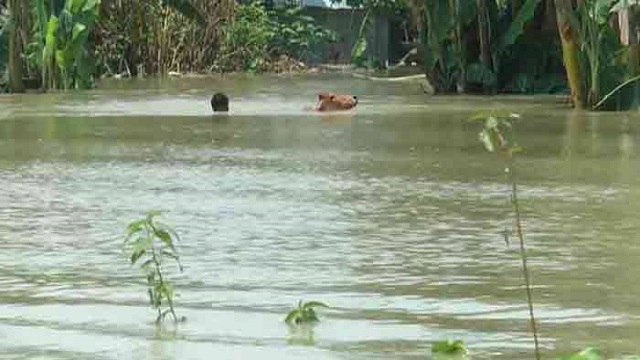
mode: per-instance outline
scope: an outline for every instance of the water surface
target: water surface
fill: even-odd
[[[527,150],[518,159],[522,203],[544,358],[597,344],[609,356],[639,353],[640,308],[638,287],[640,170],[636,148],[638,114],[586,114],[567,110],[561,100],[551,97],[426,97],[416,85],[365,81],[344,76],[308,75],[104,82],[98,90],[80,93],[0,96],[0,359],[425,359],[433,340],[463,338],[477,359],[532,359],[532,344],[516,242],[506,245],[502,233],[511,227],[507,187],[500,162],[484,152],[477,138],[478,129],[464,120],[480,110],[502,109],[520,112],[524,118],[517,127],[520,142]],[[164,218],[181,233],[180,251],[186,271],[172,276],[179,293],[177,312],[187,317],[187,323],[156,329],[138,268],[131,267],[121,248],[125,225],[151,209],[165,210]],[[356,111],[321,116],[308,111],[320,89],[355,94],[362,100]],[[310,330],[294,332],[282,320],[299,299],[325,301],[332,308],[319,311],[322,321]],[[231,114],[211,116],[208,102],[211,92],[223,89],[232,96]]]

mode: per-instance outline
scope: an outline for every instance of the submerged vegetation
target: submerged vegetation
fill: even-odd
[[[462,340],[441,340],[443,341],[438,341],[432,344],[431,348],[431,352],[436,359],[451,359],[449,360],[459,359],[457,360],[467,359],[468,350]]]
[[[510,113],[501,115],[491,114],[487,115],[481,114],[472,117],[472,121],[483,121],[483,128],[479,134],[479,138],[488,152],[498,154],[505,162],[505,171],[507,174],[511,189],[510,199],[514,215],[514,228],[512,232],[517,235],[519,242],[519,247],[522,264],[522,269],[527,297],[531,327],[533,335],[535,350],[535,359],[540,360],[540,355],[537,326],[534,314],[532,292],[530,280],[530,272],[527,265],[527,255],[521,221],[521,214],[518,200],[517,181],[514,154],[521,150],[515,139],[512,122],[512,120],[521,117],[517,114]],[[508,232],[505,230],[506,241],[508,245]]]
[[[319,307],[323,307],[327,308],[328,306],[321,302],[317,301],[313,301],[305,302],[299,301],[297,308],[293,310],[289,313],[285,319],[285,323],[292,325],[311,323],[319,321],[316,312],[314,308]]]
[[[156,323],[160,323],[168,314],[172,315],[174,322],[184,321],[184,317],[179,320],[175,313],[173,301],[175,293],[162,268],[164,258],[174,259],[182,272],[182,267],[175,246],[178,235],[172,228],[154,220],[160,213],[151,210],[145,218],[131,222],[128,226],[125,244],[130,250],[130,261],[132,265],[142,261],[141,267],[144,271],[147,283],[150,304],[157,312]],[[521,211],[519,205],[515,161],[515,154],[521,151],[514,135],[514,121],[520,118],[519,114],[509,113],[476,114],[469,120],[482,122],[483,126],[478,138],[486,150],[499,156],[504,162],[510,188],[510,197],[514,218],[514,227],[511,233],[515,233],[519,241],[519,248],[534,345],[534,359],[542,359],[538,338],[538,329],[534,314],[534,306],[524,238],[521,222]],[[283,322],[300,331],[287,342],[293,344],[314,345],[314,341],[311,325],[320,320],[315,309],[330,307],[321,301],[304,302],[300,300],[295,308],[288,313]],[[466,360],[474,358],[462,339],[447,339],[431,343],[432,358],[442,360]],[[556,360],[604,360],[597,348],[587,348],[577,353],[559,358]],[[632,356],[620,359],[638,360],[640,357]],[[506,234],[505,242],[509,245],[509,239]]]
[[[173,301],[175,293],[174,289],[163,269],[163,263],[166,258],[174,260],[182,273],[183,268],[180,262],[175,245],[178,235],[171,227],[155,221],[155,217],[159,216],[161,212],[150,211],[145,218],[134,221],[128,225],[124,244],[130,249],[130,261],[132,266],[142,260],[141,268],[144,272],[147,284],[147,291],[150,305],[157,311],[156,323],[160,323],[168,314],[172,315],[174,322],[179,321],[174,309]]]

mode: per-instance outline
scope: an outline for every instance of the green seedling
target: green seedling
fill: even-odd
[[[163,261],[167,258],[174,260],[182,273],[183,268],[175,247],[175,241],[179,239],[177,233],[170,227],[156,221],[155,217],[161,214],[157,211],[150,211],[145,218],[134,221],[128,225],[124,245],[130,249],[130,261],[131,265],[141,262],[140,266],[145,274],[150,305],[158,312],[156,323],[160,323],[168,313],[172,315],[174,322],[178,322],[173,303],[175,292],[173,287],[164,274],[163,267]]]
[[[514,155],[521,150],[515,141],[512,120],[520,118],[519,114],[507,113],[505,114],[479,114],[470,119],[474,121],[482,121],[484,126],[479,135],[480,140],[488,151],[500,155],[505,162],[505,170],[508,175],[509,182],[511,186],[511,202],[515,218],[514,221],[515,232],[519,240],[523,274],[526,290],[529,309],[530,321],[532,329],[535,348],[535,359],[540,360],[540,354],[538,340],[538,332],[533,309],[532,291],[530,281],[530,276],[527,264],[527,257],[524,238],[521,223],[521,215],[518,200],[518,196]],[[508,232],[505,232],[505,240],[508,245]]]
[[[468,352],[464,343],[462,340],[442,340],[432,344],[431,351],[434,356],[443,355],[447,357],[458,356],[462,356],[467,354]]]
[[[314,309],[316,307],[323,307],[328,308],[328,305],[321,302],[315,301],[305,302],[299,301],[297,308],[293,310],[289,313],[285,319],[285,322],[290,325],[295,325],[315,322],[319,320],[316,313]]]

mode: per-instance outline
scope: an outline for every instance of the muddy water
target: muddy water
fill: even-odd
[[[567,111],[561,102],[549,97],[425,97],[415,85],[365,81],[343,76],[258,77],[106,82],[96,91],[72,94],[0,96],[0,359],[425,359],[433,340],[463,338],[477,359],[531,359],[532,347],[516,243],[506,246],[502,233],[510,227],[508,189],[500,163],[482,151],[474,128],[463,121],[479,110],[510,109],[524,115],[516,130],[526,151],[518,160],[522,206],[543,349],[545,359],[595,344],[611,357],[640,352],[636,341],[640,328],[639,246],[640,168],[636,146],[639,132],[637,114],[580,114]],[[177,310],[188,322],[156,328],[139,270],[129,265],[120,245],[126,224],[150,209],[165,210],[164,219],[179,231],[184,273],[172,275],[178,292]],[[357,94],[362,99],[356,111],[323,117],[306,111],[318,89]],[[299,299],[325,301],[332,308],[319,311],[322,321],[310,329],[292,331],[282,320]],[[232,95],[231,114],[211,116],[207,98],[218,88]]]

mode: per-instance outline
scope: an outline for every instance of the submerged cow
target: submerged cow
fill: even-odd
[[[318,101],[314,109],[316,111],[333,111],[348,110],[354,108],[358,104],[358,100],[357,96],[345,95],[334,94],[329,92],[326,92],[318,94]]]
[[[358,102],[357,96],[336,94],[328,92],[325,92],[318,94],[318,100],[315,106],[312,110],[320,112],[349,110],[357,106]],[[213,95],[210,102],[213,112],[229,112],[229,99],[226,94],[218,92]]]

